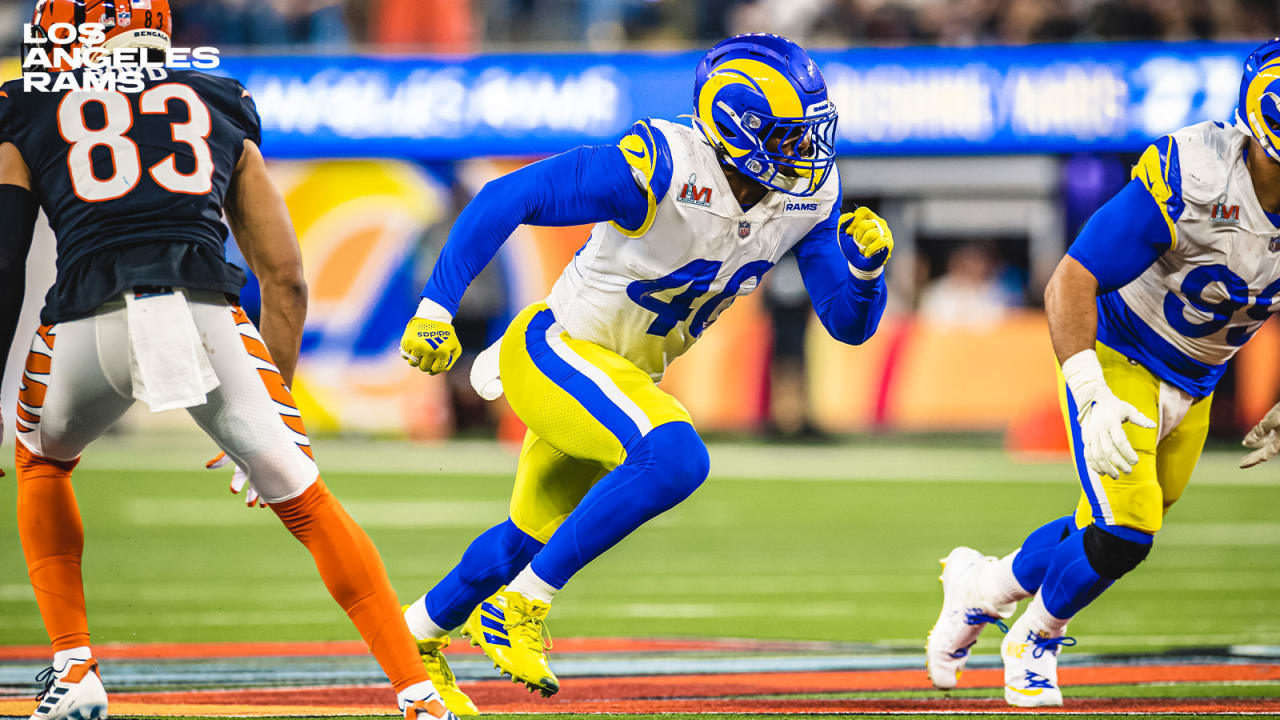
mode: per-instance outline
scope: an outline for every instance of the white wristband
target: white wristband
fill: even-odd
[[[1102,369],[1096,353],[1094,349],[1087,349],[1074,354],[1062,363],[1062,373],[1078,405],[1082,410],[1084,405],[1092,401],[1100,390],[1107,388]]]
[[[453,316],[444,307],[429,298],[423,297],[414,316],[434,321],[452,324]]]
[[[850,272],[856,277],[865,281],[870,281],[878,278],[884,273],[885,263],[871,271],[865,271],[861,270],[849,263]]]

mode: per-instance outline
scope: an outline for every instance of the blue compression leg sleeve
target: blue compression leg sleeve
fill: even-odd
[[[1042,584],[1056,547],[1076,529],[1074,515],[1068,515],[1051,521],[1032,532],[1023,543],[1012,564],[1012,571],[1017,581],[1026,591],[1034,594]]]
[[[683,501],[704,481],[709,472],[709,457],[705,446],[692,426],[684,422],[673,422],[659,426],[638,441],[628,452],[626,460],[603,478],[591,489],[542,550],[534,556],[531,565],[535,575],[554,587],[561,588],[579,570],[649,520]]]
[[[425,603],[428,614],[434,623],[443,629],[452,629],[461,625],[478,604],[514,578],[517,573],[525,567],[543,545],[520,529],[509,519],[484,532],[471,543],[456,566],[427,593]]]
[[[1084,541],[1087,530],[1081,529],[1073,532],[1054,549],[1040,592],[1046,610],[1055,617],[1066,620],[1073,617],[1083,608],[1094,600],[1113,584],[1113,579],[1103,577],[1093,568],[1086,553]]]

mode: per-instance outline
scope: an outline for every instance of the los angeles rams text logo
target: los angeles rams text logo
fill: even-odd
[[[785,211],[816,211],[820,205],[815,202],[788,202],[785,206]]]

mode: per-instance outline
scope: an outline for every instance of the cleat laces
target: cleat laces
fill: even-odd
[[[440,679],[445,686],[456,685],[456,677],[439,649],[425,655],[424,659],[429,676]]]
[[[56,682],[56,673],[53,666],[49,666],[37,674],[35,679],[37,683],[43,683],[43,688],[38,694],[35,699],[38,701],[43,700],[50,692]]]
[[[1009,629],[1007,625],[1003,622],[1001,618],[988,614],[978,609],[970,609],[965,611],[965,623],[968,625],[980,625],[988,623],[994,623],[1003,633],[1007,633]]]
[[[554,647],[549,632],[544,620],[531,614],[523,614],[519,620],[503,623],[503,627],[508,630],[509,635],[514,635],[518,632],[519,636],[535,651],[541,653]]]
[[[1032,658],[1040,658],[1047,652],[1057,655],[1062,647],[1076,646],[1077,642],[1074,637],[1064,636],[1053,638],[1042,637],[1032,631],[1028,636],[1028,640],[1033,643],[1035,647],[1032,652]]]

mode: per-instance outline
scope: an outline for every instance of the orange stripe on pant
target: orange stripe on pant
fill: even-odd
[[[54,651],[89,645],[89,637],[81,571],[81,559],[83,548],[83,530],[70,476],[79,459],[63,462],[41,457],[31,453],[20,440],[16,445],[17,497],[18,528],[30,579],[42,617]]]
[[[287,408],[297,410],[297,406],[288,387],[284,383],[282,375],[275,369],[275,364],[265,344],[257,338],[242,331],[240,334],[247,353],[251,356],[272,366],[271,369],[259,368],[258,372],[272,400]],[[307,433],[302,419],[299,415],[291,415],[281,412],[279,414],[284,424],[299,435],[306,437]],[[252,328],[252,323],[241,307],[232,306],[233,318],[237,325],[248,325]],[[306,443],[299,442],[295,443],[301,452],[314,461],[314,455],[308,439]]]
[[[33,375],[47,375],[51,372],[52,352],[55,335],[50,332],[53,326],[40,326],[37,332],[49,353],[37,352],[34,348],[28,353],[24,367],[24,372],[21,377],[18,397],[21,402],[37,411],[43,408],[47,394],[48,387],[46,383],[35,379]],[[38,423],[39,417],[32,417],[27,422]]]
[[[321,478],[296,498],[269,505],[286,526],[311,552],[324,582],[330,593],[348,615],[397,692],[429,678],[400,610],[400,606],[375,546],[329,491]]]

